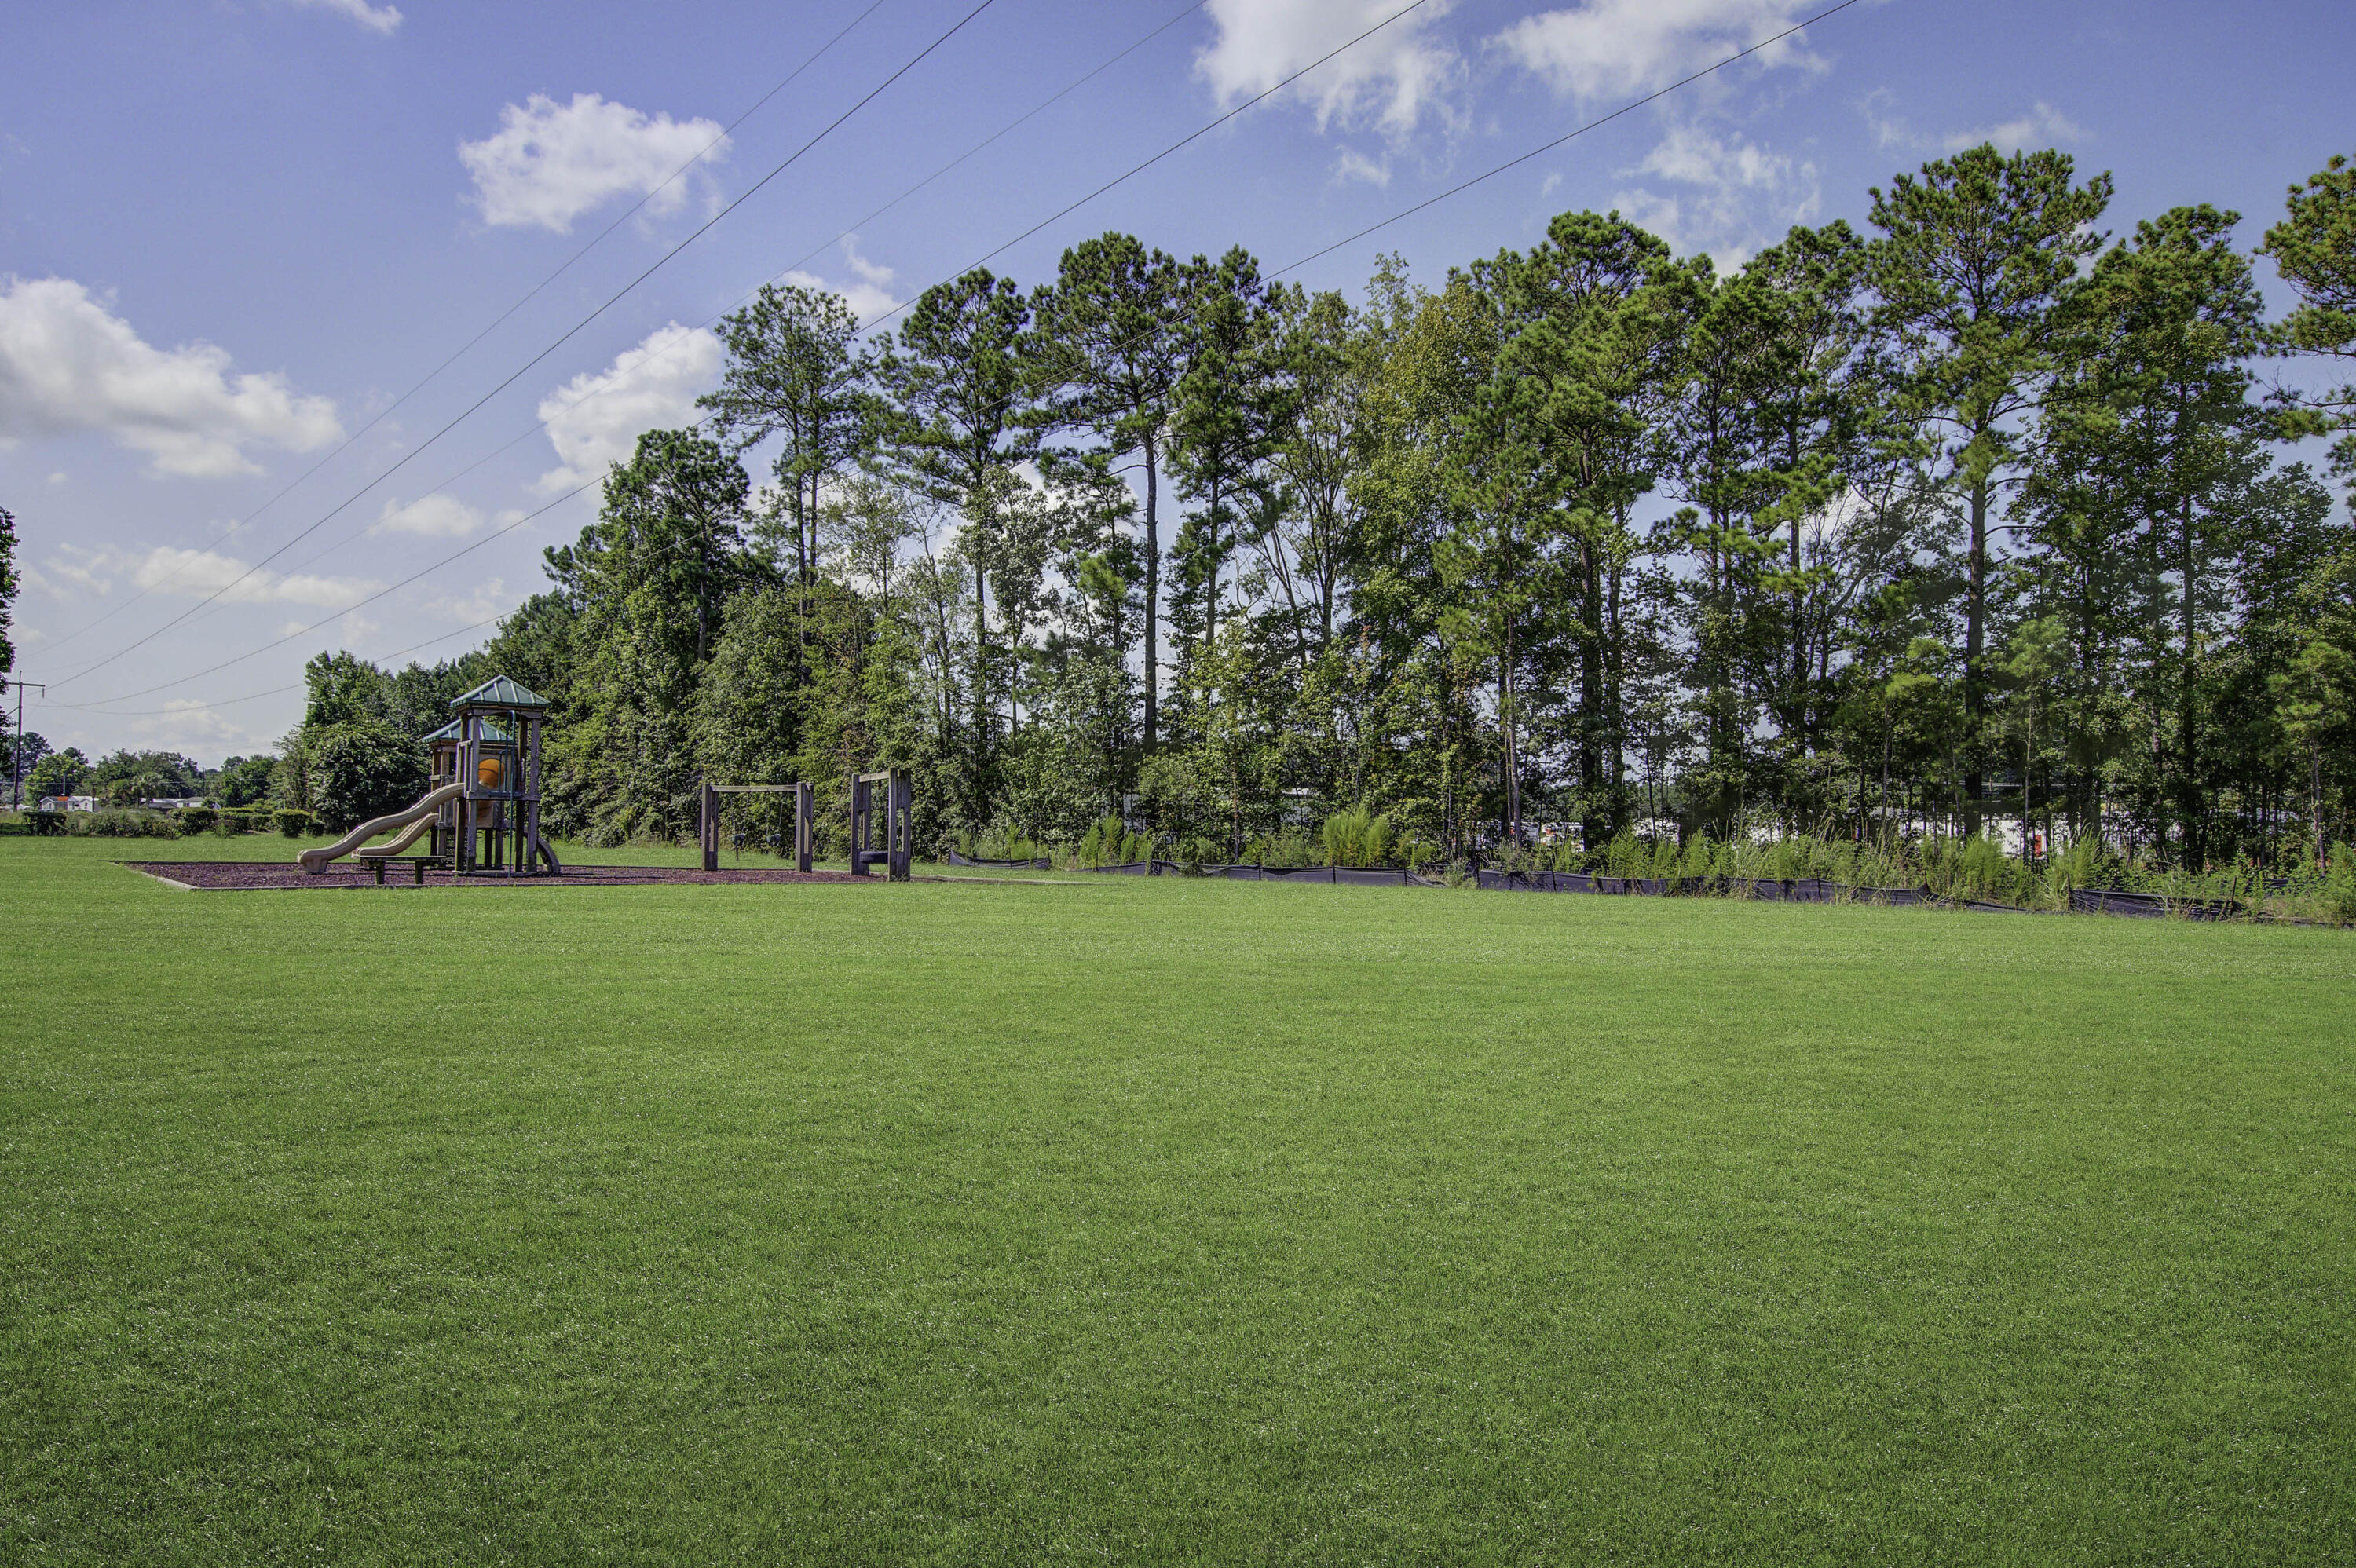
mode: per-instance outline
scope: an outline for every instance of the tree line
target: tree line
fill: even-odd
[[[1806,226],[1725,272],[1614,214],[1565,213],[1537,245],[1468,262],[1429,287],[1386,260],[1358,301],[1269,278],[1244,250],[1181,261],[1118,232],[1076,245],[1035,288],[978,269],[916,299],[894,331],[868,336],[835,295],[775,284],[721,325],[727,366],[695,429],[648,432],[605,480],[597,519],[545,558],[551,583],[466,660],[393,674],[315,662],[314,702],[289,756],[365,731],[392,745],[443,720],[397,697],[507,672],[552,699],[549,813],[559,830],[606,842],[691,832],[698,782],[840,781],[876,764],[916,770],[923,835],[1075,841],[1109,812],[1197,859],[1238,858],[1338,810],[1379,813],[1400,845],[1443,856],[1766,832],[1891,844],[2008,826],[2056,844],[2094,837],[2178,866],[2309,857],[2356,833],[2356,539],[2328,481],[2356,476],[2356,388],[2311,394],[2274,384],[2294,356],[2343,368],[2356,350],[2356,173],[2338,157],[2299,187],[2254,253],[2236,240],[2237,214],[2193,205],[2108,233],[2113,186],[2059,153],[1977,147],[1874,188],[1865,229]],[[2256,280],[2263,258],[2297,303],[2270,321]],[[2289,443],[2339,433],[2320,475]]]

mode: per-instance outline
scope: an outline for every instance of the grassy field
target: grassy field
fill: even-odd
[[[283,844],[0,839],[0,912],[13,945],[0,1079],[0,1562],[34,1563],[2346,1563],[2356,1533],[2356,935],[2329,931],[1859,909],[1187,881],[183,894],[105,859],[285,852]]]

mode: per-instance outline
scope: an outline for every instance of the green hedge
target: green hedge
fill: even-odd
[[[219,814],[214,808],[204,806],[177,808],[170,813],[171,820],[181,836],[192,836],[210,830],[216,824]]]
[[[273,821],[278,832],[287,838],[297,838],[316,830],[317,820],[311,813],[298,809],[282,808],[273,813]]]
[[[158,811],[134,809],[109,809],[88,813],[75,812],[65,814],[67,834],[77,837],[177,838],[180,832],[170,818]]]

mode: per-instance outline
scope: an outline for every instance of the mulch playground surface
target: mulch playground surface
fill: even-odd
[[[860,879],[842,871],[799,872],[783,869],[737,869],[707,872],[697,869],[624,866],[568,866],[561,876],[509,877],[489,875],[455,876],[444,870],[428,869],[423,881],[425,887],[564,887],[701,883],[872,883],[884,881],[882,875]],[[197,891],[306,890],[378,888],[374,868],[337,864],[314,876],[293,863],[174,861],[122,863],[130,869]],[[383,887],[414,887],[409,864],[388,865]]]

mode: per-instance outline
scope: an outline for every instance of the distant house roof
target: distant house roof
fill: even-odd
[[[428,743],[445,741],[455,742],[462,740],[462,720],[454,720],[423,738]],[[514,738],[509,728],[487,718],[482,723],[481,731],[483,740],[495,742],[511,742]]]
[[[451,704],[454,709],[463,709],[472,704],[516,709],[547,709],[549,702],[505,675],[501,675],[453,699]]]

